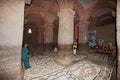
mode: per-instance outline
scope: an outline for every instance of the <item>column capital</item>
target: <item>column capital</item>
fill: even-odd
[[[57,0],[58,4],[60,9],[71,8],[73,9],[74,4],[75,0]]]
[[[69,15],[67,16],[71,16],[74,17],[75,13],[71,8],[64,8],[66,9],[61,9],[58,13],[57,15],[60,17],[61,15],[61,17],[64,16],[62,17]]]

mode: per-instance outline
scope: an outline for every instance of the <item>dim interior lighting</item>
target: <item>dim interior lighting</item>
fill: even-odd
[[[29,34],[33,33],[32,32],[31,28],[29,28],[28,31]]]

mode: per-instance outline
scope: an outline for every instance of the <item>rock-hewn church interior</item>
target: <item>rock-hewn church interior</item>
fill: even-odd
[[[120,80],[120,59],[119,55],[120,45],[120,2],[119,0],[0,0],[0,80]],[[29,45],[25,48],[28,50],[27,54],[28,64],[31,66],[27,69],[25,69],[25,62],[23,58],[23,52],[24,44]]]

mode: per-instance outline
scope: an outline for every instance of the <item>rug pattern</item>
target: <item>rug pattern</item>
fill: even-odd
[[[55,54],[48,54],[50,55],[36,56],[32,56],[30,59],[30,63],[32,67],[32,68],[29,69],[25,71],[25,73],[24,80],[109,80],[111,79],[111,75],[113,71],[112,68],[104,67],[100,65],[96,64],[93,63],[87,60],[82,60],[88,56],[82,55],[78,55],[74,58],[79,61],[73,65],[72,65],[68,67],[64,67],[57,65],[54,61],[54,59],[58,56]],[[99,59],[103,59],[103,57],[105,57],[104,58],[105,63],[108,59],[108,58],[104,56],[101,57],[100,56],[102,55],[98,55],[98,56],[93,58],[97,59],[97,57],[99,57],[101,58]],[[92,55],[92,54],[90,56],[89,54],[89,58],[91,56],[95,56],[97,55]]]

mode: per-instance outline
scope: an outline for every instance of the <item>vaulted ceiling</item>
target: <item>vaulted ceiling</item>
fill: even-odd
[[[76,0],[76,2],[80,5],[81,5],[86,9],[93,5],[93,4],[97,3],[98,0]]]
[[[88,21],[92,24],[93,23],[102,24],[108,22],[114,22],[115,19],[113,17],[112,12],[115,12],[116,10],[116,0],[73,0],[74,2],[74,6],[73,10],[74,9],[76,13],[75,18],[75,22],[81,21],[80,22],[84,21]],[[32,22],[36,24],[37,23],[41,25],[44,24],[48,23],[52,24],[53,23],[58,19],[57,14],[58,13],[60,9],[59,10],[58,0],[32,0],[32,3],[30,5],[26,5],[25,10],[25,20],[26,18],[28,22]],[[70,0],[60,0],[63,1],[68,1],[68,4]],[[26,0],[28,1],[30,0]]]

